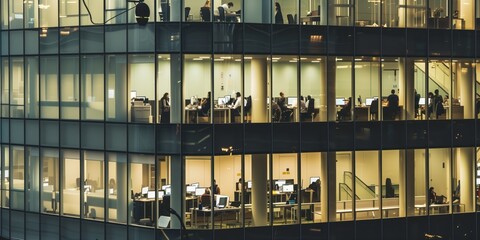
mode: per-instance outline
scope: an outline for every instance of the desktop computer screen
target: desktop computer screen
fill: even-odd
[[[165,195],[165,192],[161,190],[159,191],[158,192],[158,199],[162,200],[164,195]]]
[[[341,106],[345,105],[345,99],[343,98],[336,98],[336,104],[337,106]]]
[[[206,188],[199,187],[195,189],[195,196],[202,196],[205,192]]]
[[[420,98],[419,101],[419,105],[425,105],[425,101],[426,103],[425,98]]]
[[[196,96],[192,96],[190,99],[190,104],[195,105],[197,105],[198,104],[197,99],[197,97]]]
[[[287,102],[288,105],[295,106],[297,105],[297,97],[288,97]]]
[[[217,102],[219,106],[220,105],[225,105],[226,103],[225,98],[221,97],[219,97]]]
[[[165,191],[167,187],[168,189],[170,187],[170,185],[163,185],[161,189]]]
[[[275,185],[281,188],[286,182],[286,180],[276,180],[275,183]]]
[[[171,188],[169,187],[165,189],[165,195],[171,195]]]
[[[366,106],[370,106],[372,102],[374,99],[375,98],[366,98],[366,103],[365,101]]]
[[[228,103],[230,101],[231,97],[230,95],[225,95],[224,98],[226,103]]]
[[[147,196],[148,199],[154,199],[155,197],[155,191],[148,191]]]
[[[200,187],[199,186],[199,182],[194,182],[196,183],[191,183],[190,186]]]
[[[229,198],[228,196],[220,195],[216,195],[216,207],[220,208],[224,208],[228,206]]]
[[[142,187],[141,192],[142,196],[143,195],[147,194],[149,189],[148,186],[146,187]]]
[[[294,185],[292,184],[284,184],[282,187],[282,192],[286,193],[290,193],[294,192]]]
[[[249,181],[247,183],[247,189],[251,189],[252,187],[252,183],[253,182]]]
[[[194,186],[187,186],[186,189],[186,193],[192,194],[195,193],[196,187]]]
[[[310,183],[313,183],[320,179],[320,177],[310,177]]]

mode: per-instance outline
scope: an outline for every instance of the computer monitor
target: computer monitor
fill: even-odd
[[[341,106],[345,105],[345,99],[343,98],[336,98],[336,104],[337,106]]]
[[[147,196],[148,199],[155,199],[155,191],[148,191]]]
[[[194,182],[196,183],[191,183],[190,186],[200,187],[199,186],[199,182]]]
[[[225,98],[221,97],[219,97],[217,102],[219,106],[220,105],[225,105],[226,103]]]
[[[158,192],[158,199],[162,200],[165,193],[165,192],[161,190],[159,191]]]
[[[284,184],[282,187],[282,192],[286,193],[290,193],[294,192],[294,185],[292,184]]]
[[[286,182],[286,180],[276,180],[275,183],[275,185],[279,187],[280,189]]]
[[[426,100],[425,102],[425,100],[427,99],[423,98],[420,98],[419,101],[419,105],[425,105]]]
[[[310,177],[310,183],[313,183],[320,179],[320,177]]]
[[[365,102],[366,106],[370,106],[374,99],[375,98],[366,98]]]
[[[137,97],[137,93],[136,90],[131,90],[130,97],[130,99],[133,99]]]
[[[230,101],[231,97],[230,95],[225,95],[224,98],[226,103],[228,103]]]
[[[190,99],[190,104],[195,105],[197,104],[197,97],[196,96],[192,96]]]
[[[247,189],[251,189],[252,187],[252,182],[251,181],[247,181]]]
[[[205,192],[206,188],[201,187],[197,187],[195,190],[195,196],[202,196]]]
[[[165,195],[171,195],[171,188],[169,187],[165,189]]]
[[[192,194],[195,193],[196,187],[194,186],[187,186],[186,189],[186,193]]]
[[[141,192],[142,196],[143,195],[147,194],[149,189],[148,186],[146,187],[142,187]]]
[[[297,105],[297,97],[288,97],[287,100],[287,104],[293,106]]]
[[[224,195],[216,195],[216,207],[220,208],[224,208],[228,206],[229,201],[229,197]]]
[[[170,185],[163,185],[161,189],[165,191],[167,187],[168,189],[170,187]]]

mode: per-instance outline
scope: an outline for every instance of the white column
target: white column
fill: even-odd
[[[414,63],[412,59],[407,59],[401,58],[398,65],[399,69],[399,83],[398,88],[400,89],[399,96],[399,105],[403,105],[403,113],[407,115],[402,119],[413,120],[415,117],[415,98],[414,77],[415,79],[414,72]]]
[[[321,203],[321,212],[322,210],[321,218],[321,222],[336,221],[336,159],[336,153],[322,153],[321,156]]]
[[[252,169],[252,191],[251,195],[252,205],[252,226],[264,226],[268,225],[267,216],[268,218],[267,211],[267,167],[268,159],[266,154],[252,154],[252,161],[251,165]]]
[[[399,153],[399,190],[399,216],[402,217],[410,216],[414,215],[415,211],[415,157],[414,150],[409,149],[404,151],[400,150]]]
[[[335,82],[336,74],[336,62],[335,57],[330,57],[328,58],[327,69],[327,97],[327,115],[328,121],[335,121],[337,113],[335,100],[336,98],[336,90],[335,92],[336,86]]]
[[[252,119],[252,123],[258,123],[267,122],[268,117],[267,108],[267,97],[268,99],[267,90],[267,62],[266,58],[259,57],[251,59],[251,86],[252,102],[251,111]]]
[[[471,66],[460,63],[456,63],[457,81],[458,97],[461,102],[461,104],[464,108],[464,119],[470,119],[474,118],[474,98],[473,93],[474,83],[472,71]]]
[[[474,181],[474,166],[473,162],[474,156],[472,148],[456,148],[456,154],[457,172],[456,176],[460,182],[460,204],[465,206],[465,212],[470,212],[474,211],[475,196],[473,183]],[[455,190],[457,182],[453,184],[453,189]]]

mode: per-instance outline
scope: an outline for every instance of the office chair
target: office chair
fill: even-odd
[[[289,24],[295,24],[295,21],[292,14],[287,14],[288,25]]]
[[[189,15],[191,8],[189,7],[185,7],[184,11],[185,9],[185,21],[188,21]]]
[[[313,123],[315,115],[314,103],[314,99],[313,98],[309,100],[309,103],[307,107],[307,115],[310,116],[311,116],[311,120]]]
[[[370,108],[370,114],[371,120],[377,120],[378,112],[378,99],[374,99],[371,103]]]
[[[218,7],[219,15],[219,21],[224,22],[226,17],[225,14],[225,9],[222,7]]]
[[[211,16],[210,12],[210,8],[208,7],[201,7],[200,10],[202,21],[207,22],[211,21],[210,20],[210,16]]]

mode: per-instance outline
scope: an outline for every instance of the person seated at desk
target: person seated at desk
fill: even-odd
[[[321,194],[320,195],[321,188],[320,179],[315,180],[317,181],[311,183],[308,188],[314,191],[313,197],[312,201],[315,202],[320,202],[320,198]]]
[[[200,103],[200,108],[198,112],[199,117],[200,116],[207,117],[209,116],[209,112],[211,107],[211,92],[208,92],[207,97],[207,98],[202,99]]]
[[[200,198],[200,203],[202,207],[206,208],[210,208],[211,206],[211,200],[212,202],[211,196],[210,189],[206,188],[204,193]]]
[[[276,103],[272,97],[271,101],[272,107],[272,120],[273,122],[277,122],[280,121],[281,117],[281,113],[282,113],[280,106]]]
[[[280,97],[277,103],[279,106],[281,110],[281,116],[280,121],[283,122],[288,122],[291,120],[292,110],[288,109],[286,99],[283,92],[281,92],[279,93]]]
[[[397,114],[399,110],[399,97],[395,94],[395,90],[393,89],[392,88],[391,93],[387,98],[387,110],[388,114],[385,114],[386,119],[389,120],[395,120]]]
[[[437,198],[435,190],[434,192],[434,187],[430,187],[428,193],[428,203],[429,205],[432,204],[436,203],[436,198]]]
[[[337,113],[337,120],[340,121],[349,120],[350,116],[351,116],[352,102],[352,97],[349,97],[348,101],[347,102]]]
[[[235,118],[236,116],[240,116],[241,110],[241,108],[243,100],[239,91],[238,93],[237,91],[236,95],[236,99],[233,105],[232,107],[231,105],[231,123],[233,123],[235,122]]]
[[[229,10],[234,6],[233,2],[229,2],[221,5],[216,9],[214,11],[214,15],[219,18],[221,17],[221,15],[219,11],[219,8],[223,8],[224,10],[225,19],[220,19],[220,21],[225,21],[223,20],[230,21],[236,21],[236,12]]]

